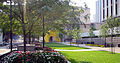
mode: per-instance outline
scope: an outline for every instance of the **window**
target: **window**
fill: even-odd
[[[114,0],[116,1],[115,5],[115,9],[116,13],[114,14],[118,15],[118,6],[117,1],[119,0]]]
[[[107,7],[108,5],[108,0],[107,1]]]
[[[111,0],[111,4],[113,4],[113,0]]]
[[[108,12],[109,12],[107,7],[107,18],[108,16]]]
[[[105,10],[103,8],[103,20],[105,17]]]
[[[118,8],[117,3],[115,7],[116,15],[118,15]]]
[[[111,6],[111,16],[113,16],[113,6]]]
[[[105,0],[103,0],[103,8],[105,8]]]

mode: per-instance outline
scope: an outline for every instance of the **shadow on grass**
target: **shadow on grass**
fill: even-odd
[[[69,45],[67,45],[56,43],[46,43],[45,45],[49,47],[64,47],[62,48],[67,47],[76,47],[86,49],[91,49],[89,48],[81,47]]]
[[[79,62],[73,59],[69,59],[70,62],[73,63],[93,63],[91,62],[83,61],[79,61]]]

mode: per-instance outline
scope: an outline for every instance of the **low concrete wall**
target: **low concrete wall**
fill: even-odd
[[[27,44],[26,47],[26,51],[34,51],[35,49],[35,45],[31,45]],[[17,47],[17,50],[22,51],[24,51],[24,47],[25,46],[21,45]]]
[[[77,40],[77,43],[82,44],[96,44],[105,45],[105,38],[91,38],[93,39],[89,38],[82,38],[79,40]],[[120,37],[113,37],[113,38],[112,42],[113,40],[113,45],[117,47],[118,47],[118,46],[120,43]],[[106,39],[106,43],[109,47],[111,44],[111,37],[107,37]]]

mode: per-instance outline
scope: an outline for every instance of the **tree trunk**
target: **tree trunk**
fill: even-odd
[[[111,35],[111,53],[113,54],[114,53],[113,50],[113,37]]]
[[[38,41],[39,43],[39,38],[40,38],[38,35]]]
[[[70,39],[70,47],[72,43],[72,39]]]
[[[105,38],[105,42],[104,46],[106,47],[106,36]]]
[[[70,47],[71,45],[71,39],[70,41]]]
[[[24,38],[24,52],[26,52],[26,33],[25,35],[26,31],[24,26],[23,28],[23,32]]]
[[[29,32],[29,45],[31,41],[31,32]]]
[[[91,38],[91,43],[92,41],[92,36]]]

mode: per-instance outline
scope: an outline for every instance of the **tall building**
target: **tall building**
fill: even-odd
[[[98,0],[96,3],[96,20],[99,22],[103,22],[104,21],[111,16],[114,17],[119,17],[120,19],[120,0]]]
[[[120,0],[102,0],[102,7],[101,11],[102,9],[101,15],[102,13],[102,18],[101,16],[102,21],[104,21],[111,16],[114,17],[120,17]]]
[[[101,0],[97,0],[96,3],[96,22],[99,23],[101,22],[101,12],[102,6],[101,8],[102,2]]]

